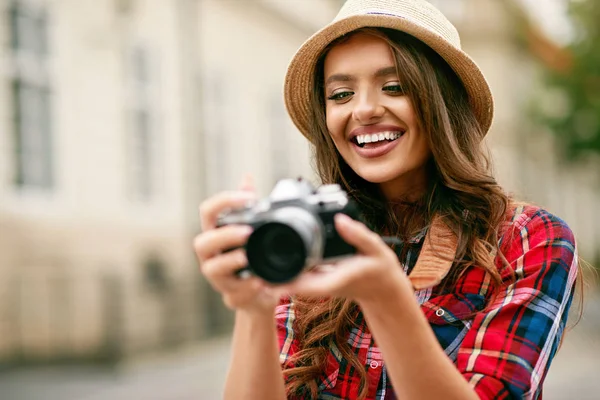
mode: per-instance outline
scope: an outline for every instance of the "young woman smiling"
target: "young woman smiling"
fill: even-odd
[[[194,244],[203,273],[236,314],[232,359],[224,396],[229,399],[448,399],[541,398],[543,381],[561,340],[572,299],[578,268],[574,236],[565,222],[543,209],[520,203],[507,196],[491,174],[483,140],[492,122],[493,100],[487,82],[476,64],[461,50],[458,32],[436,8],[422,0],[348,0],[334,21],[307,40],[290,63],[285,84],[285,100],[292,120],[313,145],[317,170],[323,183],[338,183],[360,206],[366,225],[337,214],[335,227],[343,238],[358,249],[358,254],[329,268],[305,272],[289,284],[270,286],[256,277],[241,279],[233,273],[248,263],[243,248],[222,254],[223,250],[243,245],[252,230],[245,226],[214,227],[220,211],[241,206],[255,195],[247,182],[240,191],[219,194],[201,204],[202,231]],[[380,239],[382,234],[398,236],[402,244],[391,248]]]

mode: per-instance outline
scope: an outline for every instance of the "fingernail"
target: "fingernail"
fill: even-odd
[[[240,271],[237,275],[240,280],[246,280],[252,277],[252,273],[248,270],[245,269],[245,270]]]
[[[341,213],[337,213],[334,218],[335,218],[336,222],[339,223],[346,224],[351,223],[352,219],[350,217],[345,214]]]
[[[248,236],[253,232],[253,228],[250,226],[241,226],[240,229],[240,236],[243,238]]]

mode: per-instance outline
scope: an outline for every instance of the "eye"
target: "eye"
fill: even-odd
[[[352,96],[355,92],[347,91],[341,91],[343,92],[338,92],[331,95],[332,96],[327,97],[328,100],[336,101],[337,102],[341,102],[348,99],[348,97]]]
[[[401,85],[397,84],[389,84],[391,85],[384,86],[382,90],[391,94],[395,94],[397,95],[404,94],[404,91]]]

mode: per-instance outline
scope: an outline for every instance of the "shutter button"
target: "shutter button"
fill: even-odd
[[[436,312],[435,314],[439,317],[442,317],[445,313],[445,311],[443,309],[439,308]]]
[[[379,363],[378,362],[373,360],[373,361],[370,362],[370,366],[373,370],[374,369],[379,367]]]

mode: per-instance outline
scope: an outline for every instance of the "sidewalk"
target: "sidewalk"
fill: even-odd
[[[165,355],[158,355],[142,357],[132,362],[125,363],[113,371],[93,367],[77,368],[46,368],[8,373],[0,376],[0,400],[138,400],[184,400],[191,399],[212,400],[221,398],[225,372],[228,364],[229,338],[223,337]]]
[[[600,400],[600,324],[596,324],[596,330],[583,323],[567,335],[564,344],[555,358],[549,372],[544,385],[544,400]]]
[[[222,398],[222,388],[229,359],[229,337],[224,337],[166,355],[145,357],[124,364],[113,372],[91,368],[40,369],[16,372],[0,375],[0,399],[5,400],[185,400],[193,399],[216,400]],[[600,300],[589,298],[585,317],[575,329],[567,334],[564,344],[554,361],[544,386],[544,400],[585,400],[600,399]]]
[[[600,400],[600,291],[586,293],[585,308],[582,319],[572,331],[567,332],[565,341],[554,360],[544,386],[544,400]]]

